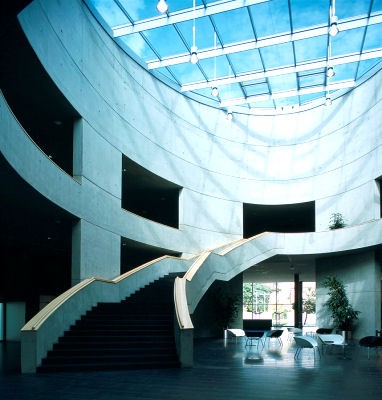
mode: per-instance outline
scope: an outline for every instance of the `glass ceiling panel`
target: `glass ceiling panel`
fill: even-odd
[[[160,69],[156,69],[155,72],[163,75],[167,78],[173,81],[177,79],[170,73],[170,72],[168,68],[158,68]],[[177,83],[180,84],[180,82]]]
[[[357,72],[358,62],[353,63],[338,65],[337,64],[334,68],[335,72],[335,76],[331,78],[331,81],[338,82],[336,81],[350,80],[354,80],[356,72]]]
[[[294,58],[293,47],[291,43],[282,44],[261,48],[260,52],[263,58],[266,69],[270,69],[275,68],[281,65],[281,66],[294,65]]]
[[[296,75],[294,72],[293,74],[289,74],[273,77],[269,77],[268,79],[272,93],[276,93],[276,92],[292,90],[296,88]]]
[[[379,63],[381,63],[380,59],[373,59],[369,60],[360,61],[357,73],[357,79],[359,79],[372,68],[378,64]]]
[[[317,73],[303,76],[299,76],[299,84],[300,88],[306,88],[314,86],[320,86],[325,84],[325,71],[321,72],[323,73]]]
[[[139,32],[135,34],[129,35],[118,38],[117,42],[121,42],[125,45],[134,53],[140,58],[145,61],[147,61],[151,59],[156,58],[156,54],[152,50],[147,44]]]
[[[305,104],[310,102],[321,98],[326,96],[326,92],[319,92],[317,93],[313,93],[301,95],[300,96],[299,95],[301,104]]]
[[[254,34],[252,26],[247,9],[245,8],[239,9],[219,14],[213,16],[213,20],[216,25],[218,33],[222,39],[223,45],[230,43],[240,42],[254,38]]]
[[[209,18],[207,17],[196,19],[195,24],[195,43],[198,49],[213,48],[214,46],[214,30]],[[193,19],[176,24],[181,34],[190,48],[193,44]],[[168,42],[168,46],[171,46],[171,42],[172,41]]]
[[[234,84],[230,85],[226,85],[221,87],[219,87],[219,95],[222,100],[225,100],[234,98],[238,98],[243,96],[243,92],[239,84]]]
[[[90,2],[95,9],[103,18],[107,25],[112,26],[123,24],[128,22],[128,18],[124,14],[119,7],[117,7],[114,0],[94,0]]]
[[[211,89],[209,88],[203,88],[205,89],[201,89],[198,91],[198,95],[200,95],[204,97],[210,99],[208,100],[213,100],[217,102],[218,102],[218,98],[214,97],[211,93]]]
[[[299,98],[296,96],[292,96],[292,97],[276,99],[274,101],[276,108],[281,108],[293,106],[297,104],[299,104]]]
[[[271,100],[267,100],[261,101],[253,102],[249,104],[251,108],[257,109],[258,108],[271,109],[275,107],[273,100],[269,99]]]
[[[211,77],[214,78],[215,74],[214,71],[215,71],[214,67],[215,67],[214,59],[213,58],[209,58],[207,59],[203,59],[199,61],[199,65],[206,74]]]
[[[353,1],[343,0],[336,0],[336,14],[339,19],[347,18],[361,15],[369,13],[370,4],[372,0],[357,0]]]
[[[318,87],[325,87],[327,82],[326,73],[327,65],[334,65],[335,75],[328,83],[353,81],[357,75],[358,84],[371,74],[367,72],[373,67],[372,74],[382,69],[382,58],[377,50],[382,49],[382,24],[379,20],[382,13],[382,0],[335,0],[335,11],[339,19],[340,33],[331,39],[331,61],[327,62],[329,37],[328,30],[330,0],[265,0],[257,4],[251,4],[252,0],[245,1],[237,0],[196,0],[197,12],[193,14],[193,0],[166,0],[169,9],[165,17],[156,10],[156,0],[83,0],[113,39],[130,55],[153,72],[186,96],[190,92],[199,95],[199,100],[211,99],[211,81],[218,79],[219,97],[213,99],[217,107],[226,109],[228,105],[244,112],[258,108],[269,108],[277,114],[279,107],[310,102],[322,98],[322,105],[325,101],[325,92],[295,95],[299,89],[316,91]],[[196,43],[199,59],[198,64],[194,65],[189,62],[190,49],[193,44],[193,23],[195,14]],[[217,53],[214,52],[214,33],[215,27],[217,32]],[[350,55],[360,55],[369,58],[359,62]],[[271,93],[277,93],[278,99],[265,99]],[[352,87],[337,92],[340,96]],[[376,15],[369,17],[370,8]],[[293,36],[288,35],[293,27]]]
[[[227,56],[219,56],[221,57],[216,57],[216,75],[218,78],[227,76],[231,71],[229,62],[228,61]]]
[[[161,58],[176,54],[189,52],[188,50],[173,26],[169,25],[161,28],[153,29],[146,31],[145,35],[147,39],[150,43],[155,43],[155,48],[158,54]]]
[[[328,22],[329,14],[329,0],[316,0],[312,1],[302,0],[291,0],[291,8],[293,32],[294,31],[316,25],[325,24]]]
[[[381,11],[382,9],[382,0],[375,0],[373,1],[372,12]]]
[[[172,1],[167,0],[167,3],[172,5],[171,6],[169,11],[174,12],[186,9],[191,9],[193,6],[193,0],[180,0]],[[203,4],[203,0],[196,0],[196,7],[197,7]],[[151,3],[146,5],[146,7],[155,8],[156,7],[152,7],[153,0],[152,2],[152,0],[149,2]]]
[[[134,21],[156,17],[160,15],[156,8],[156,1],[150,0],[121,0],[117,1],[113,0],[95,0],[98,2],[106,2],[108,7],[111,7],[110,3],[120,2],[120,4],[126,12]],[[171,10],[172,12],[185,9],[192,9],[193,5],[193,0],[177,0],[175,1],[167,0],[167,4],[171,4]],[[202,0],[196,0],[196,6],[203,4]]]
[[[155,7],[148,7],[144,4],[148,1],[127,0],[119,0],[120,4],[123,8],[129,15],[134,21],[137,20],[149,18],[159,15]]]
[[[197,66],[190,63],[182,63],[184,64],[180,64],[169,67],[168,68],[174,75],[181,84],[187,83],[189,79],[190,80],[194,82],[196,82],[200,81],[204,79],[204,77],[200,70]]]
[[[382,46],[382,24],[378,24],[374,25],[371,25],[367,27],[363,51],[364,50],[369,50],[375,48],[381,48]]]
[[[244,89],[246,96],[254,96],[258,95],[267,94],[269,90],[268,84],[264,82],[265,83],[261,83],[254,85],[244,86]]]
[[[326,58],[327,52],[327,36],[319,36],[311,38],[296,41],[295,46],[296,62],[301,63],[309,61],[316,59]]]
[[[271,1],[257,4],[250,7],[251,16],[254,24],[255,33],[257,38],[269,36],[271,35],[290,32],[289,8],[288,4],[288,0],[273,0]]]
[[[359,53],[361,48],[365,32],[365,27],[344,31],[337,35],[336,37],[332,38],[332,56],[334,56],[346,54]]]
[[[231,54],[229,57],[230,61],[235,65],[235,69],[236,73],[244,73],[252,71],[256,71],[263,70],[263,66],[261,58],[258,49],[253,50],[249,50],[244,52]]]

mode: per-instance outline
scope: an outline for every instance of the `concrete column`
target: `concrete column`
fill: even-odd
[[[76,284],[84,279],[91,277],[114,278],[120,274],[120,236],[97,225],[95,220],[105,221],[104,210],[101,206],[106,198],[110,199],[115,198],[120,202],[121,196],[121,176],[122,158],[121,154],[83,119],[79,119],[74,125],[74,139],[73,172],[74,179],[81,183],[84,194],[84,212],[86,216],[86,208],[93,202],[99,206],[91,211],[96,218],[90,222],[83,218],[73,227],[72,238],[72,285]],[[98,198],[98,201],[94,201],[94,197]]]
[[[295,273],[294,276],[294,302],[295,306],[294,309],[294,313],[295,327],[302,328],[303,325],[302,320],[302,308],[303,310],[302,303],[302,282],[300,281],[300,277],[299,273]]]
[[[109,279],[114,278],[120,274],[120,236],[100,228],[84,220],[80,220],[73,228],[72,237],[72,286],[87,278],[98,277]]]
[[[317,298],[316,302],[317,310],[317,325],[320,327],[332,327],[330,316],[324,304],[327,299],[327,289],[323,287],[323,282],[328,275],[335,276],[344,283],[349,300],[354,309],[361,311],[356,327],[353,333],[353,337],[358,339],[364,336],[370,335],[374,335],[376,329],[380,329],[381,323],[381,269],[373,250],[358,253],[322,259],[318,259],[316,265],[316,270],[317,288],[316,292]]]
[[[91,184],[96,185],[99,189],[111,194],[115,197],[121,199],[121,193],[122,181],[121,177],[122,171],[122,156],[120,152],[101,136],[83,119],[79,119],[74,123],[73,162],[73,176],[78,182],[82,183],[83,179],[87,179]]]

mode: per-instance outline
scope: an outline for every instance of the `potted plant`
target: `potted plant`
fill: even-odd
[[[342,228],[346,226],[345,221],[341,213],[336,212],[331,214],[329,225],[329,229],[333,230],[336,229]]]
[[[354,310],[350,303],[346,293],[345,287],[343,283],[337,278],[333,276],[328,276],[325,280],[323,286],[329,289],[328,292],[329,297],[325,304],[331,314],[331,318],[333,319],[334,327],[339,330],[344,332],[352,330],[354,322],[358,319],[359,311]]]

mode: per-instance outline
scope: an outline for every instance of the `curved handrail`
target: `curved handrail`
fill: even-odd
[[[252,236],[252,237],[238,240],[232,243],[228,246],[223,249],[222,251],[218,252],[218,254],[222,255],[222,256],[232,251],[240,246],[241,246],[249,241],[251,241],[266,234],[270,232],[262,232],[262,233]]]
[[[189,281],[190,281],[198,270],[200,268],[211,253],[211,251],[204,251],[199,255],[197,259],[188,270],[185,274],[185,279]]]
[[[193,329],[193,325],[190,316],[187,303],[186,290],[186,279],[177,277],[174,283],[174,297],[175,311],[178,324],[181,329]]]
[[[115,285],[141,271],[163,260],[171,258],[174,259],[179,259],[173,256],[162,256],[139,266],[111,280],[102,278],[94,277],[86,279],[72,287],[51,301],[30,320],[23,326],[22,331],[33,330],[38,330],[41,325],[57,310],[66,302],[78,294],[87,287],[95,282],[102,282]]]
[[[380,245],[382,241],[382,220],[378,219],[340,229],[320,232],[292,233],[283,233],[265,232],[247,239],[242,239],[232,243],[221,251],[215,252],[208,251],[201,254],[185,275],[185,291],[179,291],[179,295],[183,295],[187,298],[178,301],[189,306],[182,310],[192,313],[201,298],[215,279],[228,280],[249,267],[253,260],[261,261],[277,254],[308,254],[335,253]],[[182,315],[183,320],[187,320],[188,316]],[[243,251],[247,258],[243,259]],[[332,240],[334,234],[337,240]],[[245,251],[245,245],[250,247]]]

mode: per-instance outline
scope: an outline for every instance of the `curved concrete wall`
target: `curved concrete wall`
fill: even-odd
[[[99,136],[111,153],[124,154],[153,172],[185,188],[181,198],[180,232],[120,211],[118,198],[108,192],[104,195],[111,198],[104,204],[111,216],[106,223],[100,213],[87,217],[94,223],[121,235],[140,241],[187,253],[195,253],[201,249],[239,238],[242,233],[242,202],[265,204],[281,204],[317,200],[316,220],[318,229],[325,229],[331,212],[342,211],[346,204],[357,202],[357,208],[347,207],[347,223],[352,224],[378,218],[377,188],[373,180],[382,175],[381,132],[382,121],[381,104],[381,72],[346,96],[335,101],[331,108],[323,107],[295,114],[275,116],[249,116],[234,114],[234,122],[228,123],[223,112],[188,99],[157,80],[123,53],[92,17],[84,4],[78,0],[58,1],[35,0],[20,16],[20,22],[40,60],[59,88],[80,114],[94,135]],[[91,212],[87,207],[76,208],[76,199],[71,196],[64,205],[61,198],[59,204],[78,215]],[[99,188],[95,188],[93,199],[100,197]],[[89,185],[91,192],[92,182],[84,180],[82,186]]]

